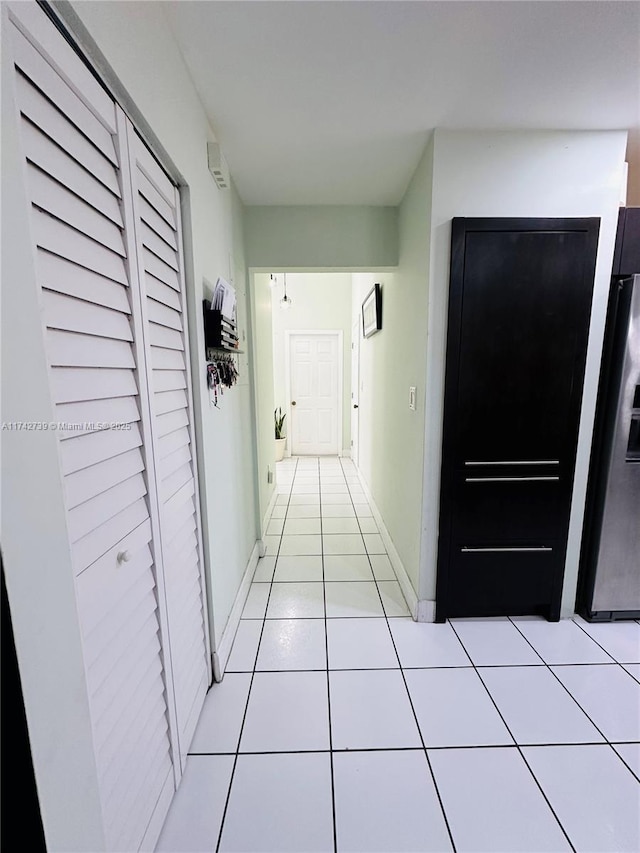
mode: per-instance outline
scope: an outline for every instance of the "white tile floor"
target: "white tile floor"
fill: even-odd
[[[186,772],[161,836],[158,851],[262,853],[448,851],[597,851],[640,851],[640,626],[637,622],[591,625],[578,618],[553,624],[534,617],[453,621],[443,625],[413,623],[353,466],[348,460],[303,458],[278,465],[278,498],[266,536],[267,554],[259,563],[222,683],[211,688],[188,758]]]

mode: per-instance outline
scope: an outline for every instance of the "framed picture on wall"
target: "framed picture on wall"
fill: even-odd
[[[381,285],[376,283],[363,302],[362,307],[363,333],[365,338],[369,337],[374,334],[382,328],[382,300]]]

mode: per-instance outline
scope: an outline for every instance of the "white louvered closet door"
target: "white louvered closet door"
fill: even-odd
[[[165,573],[171,656],[181,757],[184,763],[210,680],[208,635],[203,584],[197,476],[193,447],[193,418],[184,295],[179,198],[178,191],[150,153],[129,122],[127,132],[131,179],[131,199],[134,222],[144,344],[148,376],[149,399],[160,523],[162,557]]]
[[[35,3],[11,6],[11,34],[26,186],[30,204],[34,259],[40,288],[45,346],[57,419],[70,426],[58,430],[60,464],[64,485],[69,539],[76,580],[76,590],[107,848],[110,852],[148,849],[157,836],[181,773],[182,761],[209,682],[206,616],[202,603],[197,492],[192,463],[191,415],[182,310],[177,193],[154,161],[150,161],[166,182],[161,192],[146,188],[142,174],[132,192],[127,136],[133,130],[125,115]],[[171,277],[151,268],[154,285],[167,287],[164,295],[139,279],[145,229],[160,232],[172,250]],[[138,187],[158,215],[156,222],[137,199]],[[161,311],[175,312],[174,326],[164,322]]]

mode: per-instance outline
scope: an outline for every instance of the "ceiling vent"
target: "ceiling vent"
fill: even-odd
[[[207,142],[208,167],[219,189],[224,189],[229,187],[229,173],[227,164],[222,154],[221,149],[218,143]]]

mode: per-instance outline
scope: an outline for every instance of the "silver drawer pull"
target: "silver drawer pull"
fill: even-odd
[[[465,547],[460,548],[462,553],[487,553],[510,552],[551,552],[553,548],[545,546],[523,547]]]
[[[510,482],[532,482],[537,481],[554,482],[559,481],[560,477],[558,476],[525,476],[521,477],[513,476],[514,477],[505,476],[503,477],[469,477],[465,478],[465,482],[470,483]]]
[[[558,465],[560,464],[559,460],[527,460],[505,461],[499,461],[495,460],[493,461],[465,461],[465,466],[482,466],[515,465]]]

